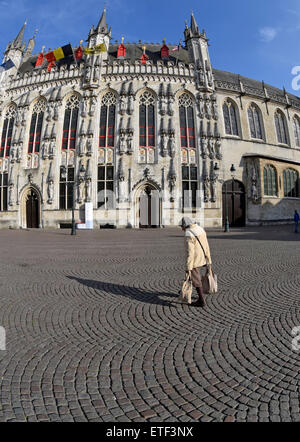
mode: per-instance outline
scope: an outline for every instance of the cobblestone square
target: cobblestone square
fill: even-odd
[[[0,324],[6,330],[6,351],[0,351],[0,421],[57,421],[140,422],[299,421],[300,351],[292,349],[292,329],[300,324],[300,237],[293,233],[293,226],[243,228],[229,233],[210,231],[208,235],[215,271],[218,275],[219,291],[217,295],[206,295],[206,306],[202,309],[180,303],[177,296],[184,274],[184,244],[182,230],[175,228],[144,230],[113,230],[81,231],[73,238],[68,230],[0,231],[1,254],[0,261]]]

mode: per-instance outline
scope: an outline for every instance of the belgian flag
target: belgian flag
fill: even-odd
[[[58,61],[64,59],[70,56],[71,54],[74,58],[74,55],[73,50],[71,44],[66,45],[58,48],[46,54],[45,57],[49,63],[48,68],[48,72],[50,72],[55,63],[53,62]]]
[[[69,56],[69,55],[73,55],[73,50],[71,44],[67,44],[67,45],[58,48],[46,54],[45,56],[48,62],[50,63],[53,61],[55,61],[60,60]]]

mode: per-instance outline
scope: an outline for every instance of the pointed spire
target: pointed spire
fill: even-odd
[[[193,12],[191,14],[191,28],[192,34],[197,35],[201,34],[200,33],[199,28],[196,22]]]
[[[26,50],[25,54],[24,55],[24,60],[29,58],[32,54],[33,50],[35,46],[35,40],[36,34],[38,31],[39,30],[35,30],[33,37],[30,39],[29,40]]]
[[[102,15],[97,26],[96,31],[98,31],[98,33],[102,33],[107,34],[108,32],[108,27],[106,21],[106,8],[104,8]]]
[[[17,36],[13,41],[12,46],[15,48],[21,48],[23,44],[23,42],[25,30],[27,23],[27,18],[24,24],[19,32]]]

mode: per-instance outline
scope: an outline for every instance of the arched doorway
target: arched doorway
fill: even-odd
[[[243,183],[239,181],[235,180],[229,180],[224,183],[222,188],[223,214],[223,225],[225,224],[226,216],[228,214],[229,227],[241,227],[245,226],[245,189]]]
[[[139,210],[139,228],[153,228],[160,227],[160,198],[158,190],[147,184],[142,190],[139,196],[138,202]]]
[[[39,198],[37,193],[34,189],[30,189],[27,194],[26,197],[26,227],[29,228],[39,228],[40,220],[40,209]]]

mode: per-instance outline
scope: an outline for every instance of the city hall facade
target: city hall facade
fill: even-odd
[[[190,26],[185,25],[183,45],[144,43],[112,42],[105,9],[97,26],[90,29],[87,47],[92,48],[104,42],[106,50],[98,54],[86,54],[79,61],[71,57],[55,64],[49,72],[46,59],[41,67],[36,67],[38,54],[34,54],[34,37],[24,44],[25,24],[14,40],[7,45],[3,61],[12,60],[15,66],[0,74],[0,228],[62,228],[70,225],[73,211],[78,227],[159,227],[178,224],[183,212],[206,227],[222,227],[227,215],[231,226],[239,226],[289,222],[299,205],[300,141],[300,99],[286,92],[252,79],[215,69],[211,66],[206,33],[200,30],[192,13]]]

